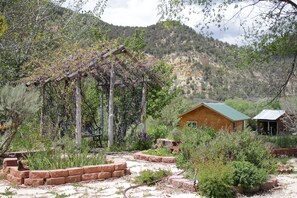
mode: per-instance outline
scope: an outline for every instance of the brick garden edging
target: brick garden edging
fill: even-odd
[[[193,180],[186,179],[181,175],[173,175],[168,178],[167,182],[176,188],[181,188],[188,191],[192,192],[196,192],[197,190],[194,184]],[[262,190],[265,191],[266,191],[278,186],[278,184],[277,180],[274,176],[270,176],[270,178],[260,187],[256,189],[248,190],[243,189],[238,187],[234,187],[234,190],[238,193],[255,193]],[[198,184],[198,189],[199,187],[199,182]]]
[[[176,158],[174,157],[159,156],[143,154],[142,152],[138,152],[134,154],[133,155],[134,159],[145,160],[143,161],[157,162],[170,163],[174,163],[176,162]]]
[[[18,170],[18,158],[5,158],[3,162],[3,167],[2,171],[4,175],[7,180],[14,184],[21,185],[23,184],[29,186],[52,185],[58,185],[67,183],[71,183],[83,181],[98,180],[104,180],[110,178],[118,178],[131,173],[129,168],[127,168],[127,162],[122,162],[109,164],[95,165],[79,167],[63,169],[49,170]]]

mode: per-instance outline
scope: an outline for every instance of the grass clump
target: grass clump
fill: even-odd
[[[157,149],[151,149],[141,152],[148,155],[163,156],[173,156],[173,155],[170,151],[169,149],[165,148],[161,148]]]
[[[28,163],[31,170],[42,170],[63,169],[73,167],[79,167],[88,165],[92,165],[105,164],[106,162],[106,155],[104,152],[97,154],[89,154],[89,149],[87,145],[82,145],[81,149],[77,149],[75,143],[71,139],[65,138],[63,142],[65,146],[64,145],[64,149],[57,147],[53,150],[49,149],[45,151],[32,154],[27,157]]]
[[[170,171],[166,170],[158,169],[160,170],[155,171],[149,170],[145,170],[141,171],[139,175],[136,177],[135,178],[134,182],[137,184],[150,184],[155,181],[163,178],[168,176],[172,174]]]

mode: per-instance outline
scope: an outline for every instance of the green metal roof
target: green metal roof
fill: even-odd
[[[211,109],[234,121],[242,120],[246,120],[251,118],[250,117],[236,110],[231,107],[226,105],[223,103],[201,103],[203,104]]]
[[[201,104],[194,108],[186,112],[179,116],[182,116],[200,107],[200,106],[204,106],[208,107],[208,108],[213,110],[227,118],[233,121],[245,120],[250,119],[250,117],[236,110],[231,107],[226,105],[223,103],[201,103]]]

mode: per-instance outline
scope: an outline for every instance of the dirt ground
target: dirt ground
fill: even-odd
[[[60,198],[69,197],[73,198],[88,197],[100,197],[123,198],[123,191],[127,188],[134,185],[132,181],[135,176],[142,170],[148,169],[152,170],[163,169],[171,170],[175,174],[180,172],[175,165],[168,164],[139,161],[134,160],[131,154],[115,154],[113,155],[109,155],[108,158],[117,161],[126,161],[128,166],[131,170],[132,174],[116,179],[111,179],[103,181],[82,182],[74,184],[68,184],[56,186],[42,186],[35,188],[24,186],[16,186],[11,184],[5,180],[0,180],[0,197],[14,197],[31,198],[35,197],[42,198]],[[130,190],[126,193],[127,197],[136,198],[140,197],[159,198],[192,198],[200,197],[199,194],[187,192],[183,190],[174,188],[164,182],[162,182],[156,185],[148,187],[146,186]],[[267,197],[277,198],[282,197],[289,198],[293,198],[297,197],[297,174],[286,174],[277,176],[280,186],[268,192],[264,192],[249,197]],[[297,169],[297,163],[296,159],[291,159],[291,163],[295,166],[295,172]],[[242,195],[241,195],[238,197],[247,197]]]

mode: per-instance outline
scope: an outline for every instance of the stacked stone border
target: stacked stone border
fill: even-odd
[[[142,152],[138,152],[134,154],[133,155],[134,159],[142,160],[152,162],[158,162],[162,163],[160,162],[167,163],[176,163],[176,159],[175,157],[163,156],[159,156],[143,154]]]
[[[277,149],[272,149],[271,152],[273,155],[278,156],[284,155],[291,156],[295,156],[296,158],[297,154],[297,148],[279,148]]]
[[[5,158],[3,162],[3,167],[2,171],[5,178],[12,183],[17,185],[21,185],[32,186],[34,187],[42,185],[59,185],[67,183],[73,183],[83,181],[99,180],[103,180],[111,178],[118,178],[131,173],[129,168],[127,168],[127,162],[122,162],[109,164],[95,165],[79,167],[63,169],[49,170],[18,170],[18,158]]]
[[[199,182],[196,188],[193,181],[193,180],[186,179],[181,175],[172,175],[174,176],[170,176],[167,180],[168,184],[172,185],[175,188],[179,188],[183,189],[187,191],[193,192],[197,192],[198,189],[197,188],[199,188]],[[278,186],[278,184],[277,180],[275,176],[270,176],[268,180],[258,188],[250,190],[243,189],[239,187],[234,187],[234,191],[235,191],[238,193],[255,193],[259,191],[267,191],[273,188]]]

